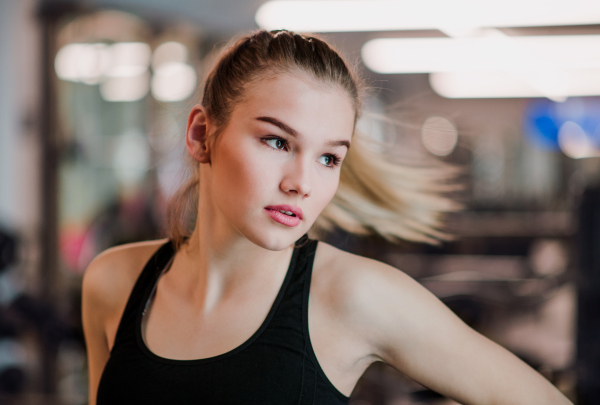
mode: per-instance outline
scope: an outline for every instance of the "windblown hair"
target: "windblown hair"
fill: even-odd
[[[351,147],[342,165],[339,186],[334,198],[321,214],[313,226],[313,231],[328,231],[336,227],[358,234],[376,233],[390,240],[402,239],[412,241],[436,243],[449,237],[442,229],[442,214],[457,209],[457,204],[443,194],[448,190],[447,175],[436,169],[410,167],[389,162],[368,146],[368,138],[358,135],[355,130]],[[260,30],[232,42],[224,49],[206,79],[203,91],[202,102],[217,129],[211,136],[214,140],[227,125],[236,104],[241,101],[249,84],[261,79],[284,73],[298,73],[306,75],[320,83],[344,89],[350,97],[355,111],[355,125],[361,114],[365,88],[354,67],[350,65],[327,43],[315,36],[303,35],[284,30],[267,31]],[[167,216],[170,237],[178,248],[193,231],[198,207],[199,179],[197,163],[190,178],[174,195],[169,204]]]

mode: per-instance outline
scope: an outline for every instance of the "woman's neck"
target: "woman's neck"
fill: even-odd
[[[190,238],[177,254],[171,269],[165,276],[170,279],[169,283],[177,283],[179,291],[186,291],[199,305],[211,307],[211,303],[216,304],[220,298],[240,288],[245,288],[250,285],[261,285],[274,278],[274,275],[287,270],[292,252],[292,246],[280,251],[272,251],[261,247],[253,243],[229,224],[225,220],[208,198],[208,194],[201,191],[196,227]]]

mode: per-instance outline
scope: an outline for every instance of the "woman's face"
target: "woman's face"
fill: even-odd
[[[245,92],[243,100],[236,105],[227,126],[219,136],[210,154],[210,188],[217,215],[222,215],[226,227],[230,226],[253,243],[271,250],[282,250],[306,233],[321,212],[334,196],[339,182],[340,165],[346,154],[351,141],[354,124],[354,109],[349,95],[341,88],[319,84],[300,75],[281,74],[252,83]]]

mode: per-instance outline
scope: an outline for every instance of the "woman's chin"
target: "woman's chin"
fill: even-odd
[[[289,247],[305,233],[299,229],[284,229],[280,230],[265,230],[261,232],[253,232],[250,234],[246,234],[246,237],[253,243],[265,249],[273,251],[280,251]]]

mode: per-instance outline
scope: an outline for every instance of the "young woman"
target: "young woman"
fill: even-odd
[[[469,328],[428,291],[397,269],[305,237],[318,218],[320,228],[335,224],[356,233],[370,229],[385,236],[427,241],[442,235],[436,229],[438,214],[452,205],[437,193],[433,175],[407,172],[384,162],[353,133],[360,110],[361,86],[347,64],[323,40],[286,31],[258,31],[233,43],[224,51],[206,81],[201,105],[194,106],[187,121],[186,147],[194,163],[194,175],[176,196],[171,210],[172,238],[112,248],[96,258],[85,274],[83,285],[83,321],[89,356],[90,404],[345,404],[359,378],[371,363],[381,360],[431,389],[465,404],[570,404],[547,380],[507,351]],[[186,232],[186,197],[193,197],[194,227]]]

